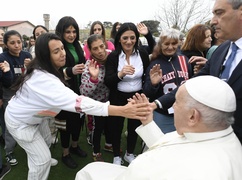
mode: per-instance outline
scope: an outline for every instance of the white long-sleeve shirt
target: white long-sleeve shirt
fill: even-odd
[[[182,136],[178,135],[177,132],[168,133],[164,135],[153,121],[145,126],[141,126],[136,129],[136,131],[150,148],[148,151],[140,155],[126,168],[106,163],[92,163],[77,173],[76,180],[83,179],[88,180],[92,179],[129,180],[208,180],[241,180],[242,176],[242,148],[239,141],[233,132],[231,127],[221,131],[206,133],[186,133]],[[105,167],[109,171],[102,171]],[[98,177],[94,177],[97,171]],[[108,174],[112,171],[112,177]]]
[[[38,70],[35,70],[30,79],[27,80],[23,85],[21,91],[18,91],[14,97],[10,100],[5,112],[5,114],[8,118],[9,123],[20,128],[23,128],[30,125],[40,124],[43,116],[55,116],[62,110],[74,112],[83,112],[87,114],[101,116],[108,116],[108,108],[109,102],[105,103],[98,102],[84,96],[80,96],[75,93],[70,89],[63,84],[58,78],[53,75],[49,73]]]

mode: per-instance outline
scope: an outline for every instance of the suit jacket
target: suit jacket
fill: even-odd
[[[227,82],[234,91],[236,98],[236,106],[237,104],[236,110],[234,115],[235,121],[234,125],[233,123],[233,128],[235,133],[241,142],[242,142],[242,61],[240,61],[240,62],[234,70],[231,75],[231,76]],[[195,76],[204,75],[210,75],[214,76],[219,77],[222,71],[222,66],[226,56],[231,43],[231,41],[227,41],[223,43],[215,50],[210,59],[206,64],[205,67]]]

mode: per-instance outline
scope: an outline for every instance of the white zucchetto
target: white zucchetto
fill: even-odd
[[[191,97],[195,99],[197,101],[207,106],[221,111],[228,112],[234,112],[236,109],[236,100],[234,92],[230,86],[227,83],[220,79],[216,77],[208,75],[204,75],[206,76],[200,76],[192,78],[186,81],[185,84],[186,89]]]

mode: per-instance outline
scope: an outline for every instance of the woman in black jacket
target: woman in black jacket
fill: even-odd
[[[139,33],[135,24],[131,23],[123,23],[119,29],[116,35],[115,40],[115,51],[111,52],[108,57],[105,66],[106,70],[105,79],[105,83],[110,90],[110,103],[114,105],[123,105],[127,103],[127,99],[130,98],[137,92],[142,93],[143,80],[145,71],[149,64],[149,57],[147,52],[143,49],[138,46]],[[120,156],[120,146],[122,130],[123,130],[124,118],[122,117],[110,117],[112,126],[113,148],[114,157],[113,162],[115,164],[121,165],[122,159]],[[140,121],[136,120],[128,119],[128,125],[127,129],[128,133],[127,142],[127,150],[125,154],[124,158],[129,164],[135,157],[133,153],[135,148],[137,139],[137,135],[135,129],[140,125]]]
[[[81,75],[84,71],[85,62],[84,53],[80,45],[79,40],[79,27],[75,19],[69,16],[64,16],[66,17],[61,18],[58,23],[56,27],[56,33],[61,39],[65,49],[66,53],[66,62],[65,67],[61,68],[61,72],[63,72],[63,75],[67,81],[69,88],[73,90],[76,93],[80,95],[79,87],[81,80]],[[66,111],[61,111],[56,117],[57,119],[62,120],[66,120],[66,130],[60,130],[61,143],[63,150],[62,158],[62,162],[70,168],[75,168],[78,166],[76,162],[72,158],[70,154],[71,153],[75,154],[81,157],[86,157],[87,153],[85,152],[79,147],[78,142],[81,128],[85,118],[84,114],[81,118],[79,114]],[[70,138],[72,139],[70,147],[69,146],[70,142]]]

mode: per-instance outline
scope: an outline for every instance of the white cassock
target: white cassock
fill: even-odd
[[[178,135],[177,132],[168,133],[164,135],[153,121],[147,125],[138,127],[136,131],[146,143],[149,148],[147,152],[141,154],[127,167],[115,165],[110,163],[98,162],[90,163],[78,172],[75,180],[154,180],[222,180],[242,180],[242,148],[239,141],[233,132],[231,127],[221,131],[206,133],[186,133],[182,136]]]

